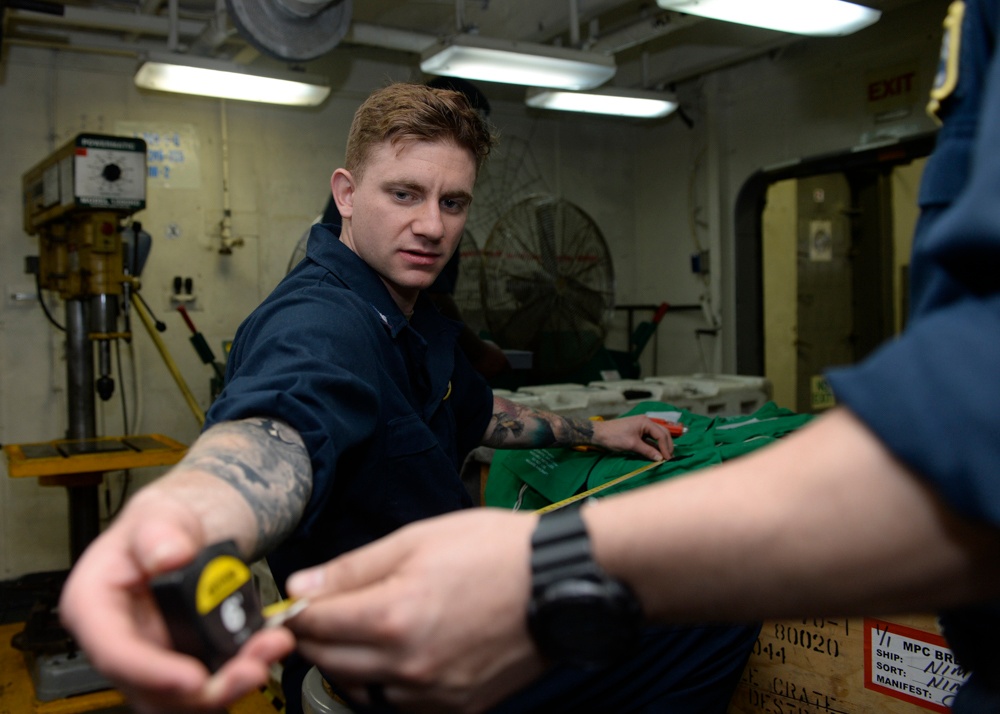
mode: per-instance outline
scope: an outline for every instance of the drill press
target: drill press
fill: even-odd
[[[73,448],[81,452],[102,448],[96,438],[95,393],[103,400],[110,399],[115,386],[111,374],[111,341],[128,334],[118,332],[119,313],[127,309],[131,267],[124,264],[121,220],[146,206],[146,146],[144,140],[82,133],[26,173],[23,178],[24,200],[24,228],[29,235],[39,235],[39,258],[36,276],[41,289],[58,292],[65,305],[68,423],[66,438],[75,442]],[[70,550],[74,561],[99,531],[98,484],[68,486],[70,505]],[[95,379],[95,344],[99,377]]]
[[[24,231],[39,238],[39,255],[34,270],[39,290],[56,291],[64,302],[68,423],[65,438],[51,442],[3,445],[10,477],[37,477],[41,485],[66,487],[69,500],[70,560],[75,561],[100,532],[99,489],[105,472],[176,463],[183,455],[185,446],[160,435],[101,437],[96,432],[95,395],[106,402],[114,392],[111,351],[115,339],[131,339],[128,310],[151,240],[136,222],[123,226],[127,218],[146,206],[146,144],[142,139],[81,133],[23,175]],[[108,688],[107,681],[98,676],[61,626],[55,613],[63,578],[56,578],[32,610],[22,631],[13,636],[12,644],[23,652],[37,700],[48,701]]]

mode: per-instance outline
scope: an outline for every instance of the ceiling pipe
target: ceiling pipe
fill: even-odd
[[[72,6],[65,6],[63,15],[55,15],[28,13],[21,10],[11,10],[8,14],[8,24],[41,25],[74,28],[98,31],[130,33],[168,37],[170,33],[170,23],[167,18],[84,8]],[[178,34],[182,37],[195,37],[204,29],[205,22],[179,19],[176,24]]]
[[[713,61],[698,64],[672,73],[659,76],[653,84],[660,87],[669,87],[684,82],[696,79],[705,75],[709,74],[754,60],[762,56],[774,53],[804,39],[801,35],[790,35],[756,47],[736,52]]]
[[[211,20],[206,23],[203,32],[198,35],[191,45],[192,50],[202,55],[214,55],[222,45],[231,39],[236,33],[235,29],[230,27],[228,21],[228,13],[225,0],[216,0],[215,13]]]
[[[130,37],[152,36],[170,38],[173,26],[179,41],[190,39],[215,48],[234,37],[228,29],[220,30],[218,21],[227,17],[224,0],[218,0],[216,19],[208,22],[180,19],[173,20],[159,16],[117,12],[65,6],[61,15],[33,13],[9,8],[7,13],[8,31],[17,26],[23,31],[34,26],[54,27],[102,32],[119,32]],[[419,54],[437,42],[437,36],[364,23],[353,23],[343,41],[355,44]],[[86,43],[84,34],[73,35],[74,48],[88,43],[94,52],[106,47],[116,54],[129,44],[98,38]],[[60,42],[39,38],[40,42],[56,46]],[[17,33],[9,32],[12,40]],[[156,49],[164,50],[162,43]]]
[[[612,28],[589,39],[583,49],[613,54],[642,45],[659,38],[690,27],[705,21],[704,18],[665,11],[663,11],[616,28]]]
[[[167,43],[169,52],[176,52],[179,47],[179,34],[178,30],[179,12],[179,5],[178,0],[168,0],[168,41]]]
[[[416,53],[419,54],[438,42],[438,38],[432,35],[390,28],[364,23],[352,23],[342,42],[385,49]]]
[[[22,33],[4,36],[4,44],[18,46],[114,56],[134,57],[147,52],[163,50],[163,43],[159,41],[137,40],[95,40],[93,35],[72,32],[42,33]]]
[[[579,18],[579,11],[578,0],[568,0],[569,14],[569,26],[570,46],[573,48],[579,48],[581,39],[580,37]]]
[[[162,0],[143,0],[141,7],[139,9],[139,14],[150,16],[155,15],[159,10]],[[133,40],[138,39],[138,35],[132,34],[126,39],[131,39]]]

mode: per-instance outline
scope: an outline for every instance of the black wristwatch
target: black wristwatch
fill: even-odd
[[[532,537],[532,593],[528,610],[528,628],[541,653],[551,661],[590,668],[607,666],[627,655],[638,642],[643,620],[640,603],[628,586],[607,574],[593,561],[587,529],[578,507],[568,507],[542,515]]]

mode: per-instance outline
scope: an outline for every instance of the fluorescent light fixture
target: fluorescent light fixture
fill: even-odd
[[[571,92],[543,89],[529,89],[526,98],[526,105],[537,108],[643,118],[656,118],[666,116],[675,110],[678,106],[672,95],[647,91],[618,88],[603,88],[587,92]]]
[[[842,0],[656,0],[661,8],[704,17],[798,34],[822,36],[844,35],[852,33],[876,22],[881,16],[881,11]]]
[[[459,34],[424,51],[420,67],[424,73],[503,83],[575,90],[591,89],[604,83],[614,76],[616,69],[614,59],[608,55],[546,45],[501,40],[464,34]]]
[[[149,55],[141,64],[134,78],[136,86],[147,89],[229,99],[297,106],[315,106],[323,102],[330,92],[328,80],[318,76],[295,73],[250,69],[230,62],[184,55],[155,53]]]

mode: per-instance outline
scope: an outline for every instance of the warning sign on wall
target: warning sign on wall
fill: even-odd
[[[810,382],[810,402],[812,410],[818,410],[831,408],[836,405],[836,400],[832,388],[824,375],[812,375]]]

